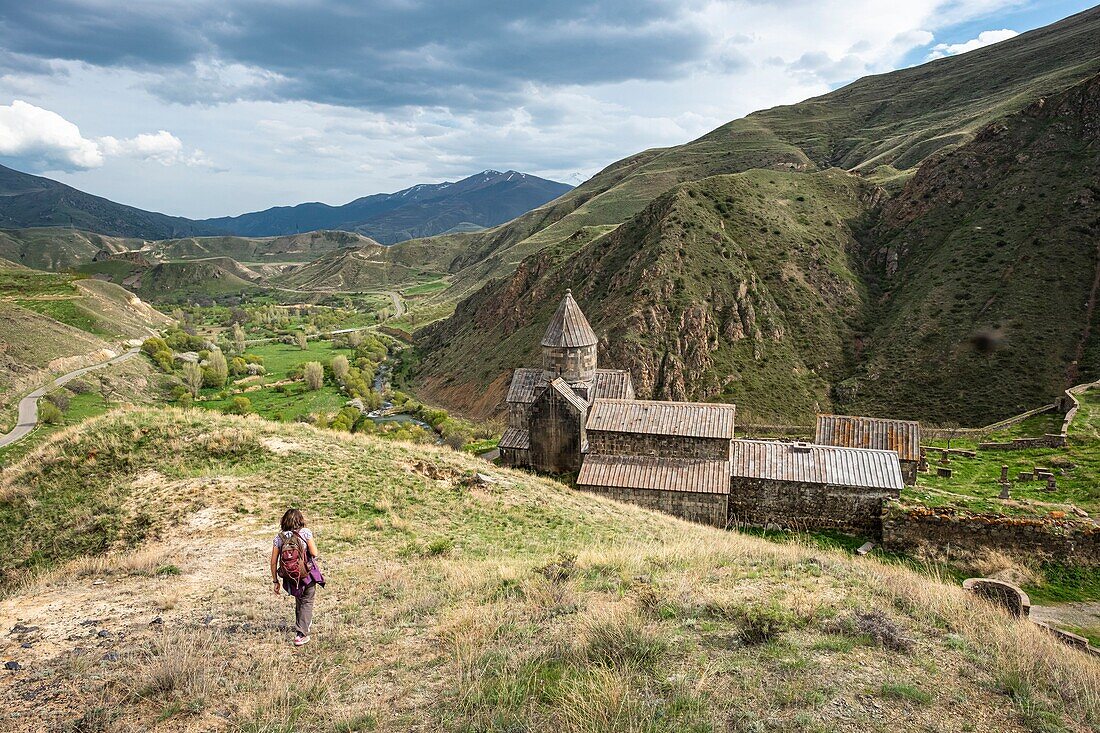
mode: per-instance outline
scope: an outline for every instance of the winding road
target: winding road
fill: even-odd
[[[86,373],[117,363],[130,359],[140,352],[140,348],[135,347],[107,361],[72,371],[35,390],[21,399],[18,406],[18,419],[15,428],[7,434],[0,437],[0,448],[6,447],[20,440],[34,430],[38,423],[38,400],[49,392]]]

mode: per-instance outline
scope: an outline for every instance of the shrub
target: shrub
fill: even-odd
[[[858,611],[830,620],[823,625],[823,630],[827,633],[867,638],[878,646],[896,651],[908,651],[912,646],[913,641],[900,627],[879,610]]]
[[[232,414],[245,415],[250,413],[253,411],[250,399],[244,396],[237,396],[233,398],[232,405],[226,408],[226,412]]]
[[[84,394],[93,391],[94,387],[87,382],[79,379],[74,379],[65,385],[70,392],[74,394]]]
[[[67,392],[60,390],[47,394],[46,398],[49,402],[56,406],[60,411],[64,412],[69,408],[70,400]]]
[[[142,351],[151,356],[160,351],[169,350],[168,345],[163,338],[153,337],[144,341],[142,345]]]
[[[794,613],[781,607],[776,602],[768,605],[752,604],[738,607],[728,610],[727,614],[740,624],[739,638],[746,644],[760,644],[772,640],[782,633],[802,625]]]
[[[302,350],[307,350],[308,346],[307,337],[304,331],[296,331],[294,335],[294,343]]]
[[[193,398],[189,392],[185,392],[177,398],[178,405],[182,408],[190,408],[193,404]]]
[[[198,364],[189,362],[184,364],[183,371],[183,381],[193,397],[197,397],[204,383],[204,375],[203,370]]]
[[[320,389],[323,384],[324,374],[323,368],[319,361],[305,363],[303,370],[303,375],[307,388],[311,390],[315,390]]]
[[[38,413],[39,420],[50,425],[56,425],[60,424],[65,420],[62,411],[54,404],[48,400],[39,402]]]
[[[349,372],[349,363],[347,357],[343,355],[337,355],[332,358],[330,362],[330,367],[333,375],[337,382],[343,384],[347,379]]]
[[[439,556],[448,554],[454,549],[454,544],[452,540],[448,538],[438,538],[429,542],[425,549],[425,554],[429,556]]]

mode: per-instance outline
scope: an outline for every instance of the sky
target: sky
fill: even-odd
[[[615,161],[643,149],[684,143],[752,111],[820,95],[858,78],[973,50],[1087,9],[1092,3],[1061,0],[642,0],[154,0],[0,0],[0,163],[141,208],[199,219],[313,201],[341,204],[363,195],[465,177],[485,169],[518,170],[576,185]]]

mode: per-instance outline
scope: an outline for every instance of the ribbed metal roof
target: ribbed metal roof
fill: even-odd
[[[519,368],[514,372],[507,396],[506,401],[512,403],[518,402],[525,403],[533,402],[545,388],[549,381],[551,375],[543,369]]]
[[[726,494],[729,490],[730,465],[727,461],[680,458],[663,458],[634,456],[588,455],[584,459],[577,481],[579,487],[592,486],[719,494]]]
[[[554,390],[558,393],[569,403],[579,411],[583,413],[588,407],[588,403],[574,391],[564,380],[559,377],[554,379],[550,384],[550,388]]]
[[[530,446],[529,439],[529,431],[517,428],[509,428],[503,434],[499,442],[498,447],[504,449],[509,449],[528,450]]]
[[[588,430],[694,437],[734,439],[735,406],[731,404],[715,403],[698,403],[617,399],[613,400],[597,399],[592,404],[586,426]]]
[[[635,395],[632,380],[630,373],[624,370],[618,370],[596,369],[595,382],[593,393],[593,399],[622,399],[633,400]]]
[[[596,345],[598,341],[596,336],[589,323],[572,295],[571,290],[567,290],[566,294],[549,324],[541,345],[548,347],[561,347],[570,348]]]
[[[733,445],[733,457],[730,476],[865,488],[901,490],[903,483],[898,454],[893,451],[791,443],[774,441],[734,440]]]
[[[920,427],[919,422],[855,416],[817,415],[815,442],[824,445],[897,451],[902,461],[918,461],[920,457]]]

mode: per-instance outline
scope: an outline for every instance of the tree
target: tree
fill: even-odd
[[[307,350],[308,347],[306,333],[300,330],[295,332],[294,336],[295,342],[301,350]]]
[[[38,416],[41,421],[51,425],[57,425],[62,423],[64,419],[63,413],[56,405],[49,401],[42,401],[39,405],[38,412]]]
[[[238,354],[243,352],[245,348],[245,331],[239,322],[234,322],[232,330],[232,336],[235,349]]]
[[[205,371],[205,377],[206,385],[218,389],[224,387],[228,378],[229,370],[228,364],[224,354],[220,351],[214,351],[209,354],[207,368]]]
[[[352,331],[347,334],[347,343],[353,350],[358,348],[363,342],[363,335],[361,331]]]
[[[204,379],[203,369],[197,364],[192,362],[186,362],[183,368],[183,380],[193,398],[198,396],[203,385]]]
[[[314,390],[320,389],[323,384],[324,375],[324,371],[320,362],[313,361],[305,364],[303,374],[307,389]]]
[[[337,382],[344,384],[349,374],[349,363],[347,357],[343,355],[336,355],[331,360],[330,365],[333,375]]]
[[[237,396],[233,398],[232,404],[226,411],[232,414],[246,415],[252,412],[252,405],[250,399],[244,396]]]

